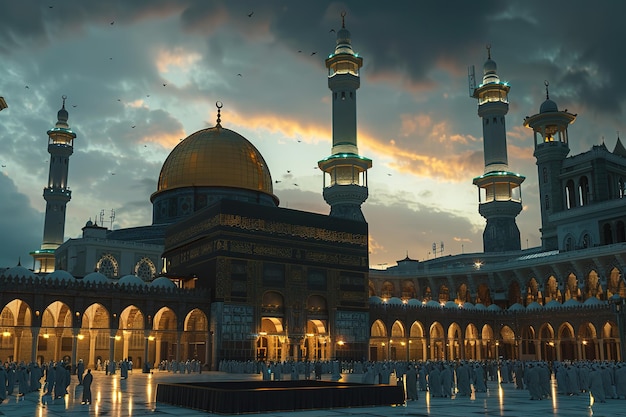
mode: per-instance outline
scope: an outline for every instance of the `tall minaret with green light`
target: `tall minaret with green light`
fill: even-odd
[[[44,188],[43,195],[46,202],[46,209],[43,238],[41,249],[31,252],[35,262],[39,262],[39,272],[53,272],[55,268],[55,261],[54,252],[64,241],[64,230],[66,215],[66,206],[71,198],[71,192],[68,186],[68,178],[69,158],[73,152],[73,140],[77,137],[68,124],[69,115],[65,107],[66,96],[62,96],[63,104],[57,115],[57,121],[54,127],[47,131],[48,137],[48,151],[50,155],[48,187]]]
[[[484,252],[495,252],[517,250],[521,250],[520,235],[515,219],[522,209],[521,185],[525,178],[519,174],[509,171],[508,163],[505,116],[508,112],[508,93],[510,89],[508,83],[500,81],[497,71],[497,65],[491,58],[490,47],[487,46],[488,58],[483,67],[483,81],[477,88],[470,84],[470,93],[472,97],[478,99],[478,116],[482,119],[484,154],[484,174],[473,179],[473,184],[478,187],[479,195],[479,212],[486,220],[486,226],[483,235],[483,246]]]
[[[367,170],[372,167],[372,160],[359,155],[357,144],[356,113],[356,91],[360,86],[359,71],[363,64],[363,60],[352,50],[350,33],[345,27],[345,11],[342,15],[342,28],[338,31],[335,50],[325,61],[328,71],[328,85],[332,93],[332,108],[333,140],[332,155],[318,162],[318,166],[324,173],[323,195],[325,200],[331,207],[330,216],[360,221],[366,221],[360,207],[368,199],[367,176]]]

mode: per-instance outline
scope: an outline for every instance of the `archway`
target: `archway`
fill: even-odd
[[[385,324],[380,320],[376,320],[372,325],[370,331],[370,361],[379,361],[388,359],[387,354],[387,330]]]

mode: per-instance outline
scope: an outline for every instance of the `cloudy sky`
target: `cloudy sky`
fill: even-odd
[[[86,221],[104,214],[105,226],[111,227],[110,212],[114,210],[113,228],[151,224],[150,194],[155,191],[160,167],[173,147],[192,132],[216,124],[215,101],[223,102],[222,125],[242,134],[260,150],[269,166],[282,207],[325,213],[330,211],[322,196],[322,177],[316,163],[331,153],[331,106],[324,60],[333,50],[341,12],[346,11],[346,27],[351,31],[353,48],[364,60],[358,94],[358,145],[361,154],[374,160],[369,175],[369,198],[362,208],[370,227],[370,265],[379,269],[407,256],[421,260],[432,257],[432,243],[445,244],[443,255],[481,251],[484,220],[478,213],[478,193],[471,179],[483,173],[482,131],[476,101],[468,96],[468,66],[474,65],[479,79],[489,43],[501,79],[511,84],[507,131],[510,170],[527,176],[522,188],[524,209],[517,219],[523,248],[540,245],[540,223],[532,132],[521,124],[525,116],[535,114],[545,97],[544,80],[550,81],[550,98],[579,117],[570,128],[571,155],[603,142],[612,150],[619,132],[626,132],[623,31],[626,2],[551,1],[351,1],[263,1],[155,0],[113,1],[51,0],[2,3],[0,18],[0,93],[10,106],[0,113],[0,266],[14,266],[20,257],[24,266],[33,266],[28,253],[41,245],[45,204],[41,194],[48,176],[47,130],[53,127],[65,94],[70,125],[77,135],[68,175],[72,198],[67,207],[66,238],[79,236]]]

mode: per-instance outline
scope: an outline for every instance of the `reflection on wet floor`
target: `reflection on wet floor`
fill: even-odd
[[[152,375],[135,372],[125,380],[120,380],[119,375],[107,375],[103,372],[95,372],[92,387],[93,405],[81,405],[82,391],[74,375],[66,396],[43,405],[41,392],[30,393],[23,397],[11,396],[0,405],[0,415],[15,417],[78,416],[102,417],[161,416],[191,417],[208,416],[204,412],[155,403],[156,387],[159,382],[184,382],[261,380],[260,375],[228,374],[217,372],[207,372],[200,374],[174,374],[166,372],[156,372]],[[626,400],[609,400],[605,403],[598,403],[590,407],[591,401],[589,394],[570,397],[557,395],[554,388],[552,398],[539,401],[530,401],[528,391],[515,389],[515,383],[501,384],[490,380],[486,393],[472,393],[471,397],[431,398],[427,392],[419,391],[419,400],[409,402],[403,407],[377,407],[325,410],[310,410],[295,412],[278,412],[262,413],[263,417],[341,417],[361,416],[376,417],[412,415],[445,417],[475,415],[504,416],[532,416],[547,415],[559,417],[596,416],[626,416]],[[351,382],[361,382],[361,375],[344,375],[344,380]]]

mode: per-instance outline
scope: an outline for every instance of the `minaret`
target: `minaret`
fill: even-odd
[[[62,108],[58,111],[57,120],[55,127],[47,131],[48,137],[48,150],[50,158],[48,186],[44,189],[43,196],[46,202],[46,209],[43,238],[41,249],[30,253],[35,261],[39,261],[39,272],[53,272],[55,268],[54,255],[55,250],[63,243],[66,212],[66,206],[71,197],[71,192],[67,184],[69,159],[73,152],[73,141],[77,135],[70,128],[68,124],[68,113],[65,107],[66,96],[62,96],[63,102]]]
[[[556,226],[550,220],[550,215],[565,210],[566,201],[563,197],[563,191],[560,180],[560,174],[562,165],[570,150],[568,140],[568,126],[575,121],[577,115],[564,111],[559,111],[556,103],[549,98],[548,83],[546,80],[546,99],[540,107],[539,114],[524,118],[524,126],[532,128],[534,133],[534,153],[538,170],[538,177],[542,225],[541,229],[542,241],[542,249],[547,250],[555,250],[559,247]]]
[[[484,252],[494,252],[516,250],[521,250],[520,233],[515,221],[516,216],[522,211],[521,184],[525,178],[519,174],[510,172],[508,164],[505,119],[508,109],[508,93],[510,88],[508,84],[500,81],[497,71],[497,65],[491,58],[490,47],[487,46],[488,58],[484,65],[483,72],[483,81],[472,93],[472,97],[478,99],[478,115],[482,118],[484,153],[484,174],[472,180],[479,190],[479,213],[485,218],[487,222],[483,235],[483,246]]]
[[[362,203],[368,198],[367,177],[367,170],[372,167],[372,160],[359,155],[357,145],[356,112],[356,91],[360,85],[359,69],[363,66],[363,60],[353,50],[351,44],[350,33],[345,27],[345,12],[342,12],[342,27],[337,33],[336,47],[334,53],[330,54],[325,62],[328,69],[328,85],[332,93],[332,104],[333,140],[332,155],[318,162],[318,166],[324,173],[324,184],[323,195],[325,200],[331,207],[330,216],[361,221],[365,221],[361,208]]]

